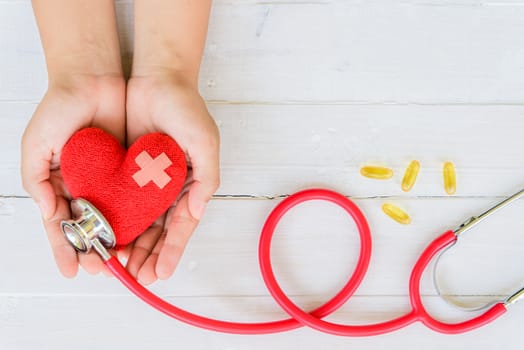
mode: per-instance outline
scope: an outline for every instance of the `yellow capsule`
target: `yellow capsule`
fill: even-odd
[[[401,224],[402,224],[406,225],[411,223],[411,220],[409,215],[402,209],[397,206],[394,205],[389,203],[383,203],[382,208],[383,212],[391,218]]]
[[[453,163],[448,161],[444,163],[443,169],[443,173],[444,187],[447,194],[451,195],[455,193],[456,191],[456,173],[455,168]]]
[[[407,192],[411,190],[415,183],[420,169],[420,164],[417,160],[413,160],[406,169],[405,173],[403,178],[401,187],[403,191]]]
[[[360,171],[361,175],[365,177],[376,179],[388,179],[392,177],[393,175],[393,170],[389,168],[377,166],[365,166],[360,169]]]

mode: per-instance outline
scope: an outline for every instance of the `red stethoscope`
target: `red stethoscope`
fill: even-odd
[[[504,300],[487,305],[487,310],[475,318],[459,323],[444,323],[433,318],[426,310],[422,302],[420,292],[420,282],[423,273],[434,257],[456,243],[460,235],[474,226],[491,214],[524,195],[524,189],[496,205],[479,216],[471,218],[454,231],[450,230],[433,240],[420,256],[412,270],[409,283],[409,295],[412,310],[405,315],[383,323],[364,325],[345,325],[328,322],[322,319],[341,307],[354,293],[363,279],[368,267],[371,255],[371,234],[366,218],[353,202],[339,193],[324,189],[310,189],[293,194],[286,198],[273,209],[263,226],[259,243],[259,262],[263,279],[271,294],[278,303],[292,318],[264,323],[239,323],[216,320],[191,313],[166,302],[137,282],[127,271],[116,257],[110,255],[106,248],[112,248],[115,243],[114,233],[102,214],[88,202],[82,199],[76,199],[70,202],[74,219],[62,222],[62,229],[69,242],[80,252],[87,252],[94,248],[114,275],[135,295],[156,309],[180,321],[199,327],[220,332],[239,334],[264,334],[288,331],[305,325],[323,332],[343,336],[369,336],[383,334],[397,330],[417,321],[436,331],[449,334],[466,332],[482,326],[501,316],[508,308],[524,296],[524,287]],[[272,268],[270,256],[271,242],[275,228],[280,220],[288,210],[301,203],[309,200],[322,200],[331,202],[343,208],[355,221],[360,237],[360,256],[352,276],[341,290],[330,300],[323,305],[309,313],[302,310],[285,295],[277,282]]]

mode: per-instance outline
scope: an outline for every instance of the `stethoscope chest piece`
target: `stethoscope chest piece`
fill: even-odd
[[[62,221],[61,226],[63,232],[66,238],[77,251],[85,253],[89,252],[92,247],[100,253],[107,253],[104,248],[113,248],[116,243],[115,235],[110,225],[103,215],[92,204],[86,200],[80,198],[72,201],[71,206],[72,215],[73,219]]]
[[[111,256],[107,249],[113,248],[116,243],[115,235],[109,223],[93,204],[83,199],[76,199],[71,202],[72,219],[61,223],[62,230],[66,238],[78,252],[87,253],[93,248],[102,258],[109,271],[137,296],[163,313],[192,325],[223,332],[243,334],[264,334],[294,329],[304,324],[327,333],[348,336],[365,336],[381,334],[397,330],[417,321],[436,331],[452,334],[461,333],[483,326],[506,312],[507,308],[524,297],[524,287],[502,301],[497,301],[481,314],[466,321],[455,323],[445,323],[434,318],[425,310],[420,291],[421,279],[424,272],[430,263],[440,252],[456,243],[458,237],[501,208],[523,196],[524,190],[519,192],[494,206],[480,215],[469,219],[455,230],[448,230],[433,240],[420,255],[412,270],[409,283],[409,293],[412,309],[403,316],[382,323],[365,325],[340,325],[324,321],[323,317],[328,315],[346,302],[357,289],[367,270],[371,254],[371,233],[365,216],[355,204],[344,195],[326,189],[311,189],[298,192],[287,197],[274,208],[263,226],[259,243],[259,262],[263,278],[270,293],[275,299],[293,318],[279,321],[248,324],[216,320],[194,314],[179,308],[158,297],[143,286],[129,273],[116,256]],[[352,276],[343,288],[329,301],[311,314],[301,309],[288,298],[278,284],[271,263],[271,239],[282,216],[290,209],[303,202],[311,200],[322,200],[329,201],[341,207],[354,219],[358,229],[360,238],[361,253]]]

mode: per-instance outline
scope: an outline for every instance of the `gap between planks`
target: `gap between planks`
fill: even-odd
[[[365,196],[354,196],[342,194],[345,198],[356,200],[391,199],[398,200],[396,199],[411,200],[440,200],[447,199],[484,199],[488,200],[499,199],[503,200],[510,196],[490,196],[482,195],[476,196],[472,195],[456,196],[457,195],[449,196],[445,195],[439,196],[423,195],[415,196],[387,195]],[[290,194],[260,195],[252,194],[217,194],[212,196],[211,200],[268,200],[283,199],[289,197]],[[31,196],[13,195],[8,194],[4,195],[0,194],[0,200],[5,199],[31,199]]]

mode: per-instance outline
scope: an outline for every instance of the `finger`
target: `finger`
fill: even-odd
[[[25,134],[22,143],[22,155],[21,164],[22,182],[25,189],[31,196],[39,206],[42,215],[44,219],[49,220],[54,216],[57,204],[55,192],[50,182],[50,172],[52,153],[43,149],[43,143],[36,142],[36,144],[31,142]]]
[[[164,243],[161,248],[156,266],[156,273],[159,279],[167,279],[172,275],[181,257],[185,247],[198,223],[198,221],[190,214],[188,206],[188,195],[184,195],[180,200],[175,207],[171,209],[166,220],[166,235]]]
[[[156,272],[156,267],[160,250],[163,245],[165,241],[165,231],[163,231],[156,243],[154,248],[150,255],[146,259],[142,266],[138,272],[138,279],[143,285],[148,285],[154,282],[158,279]]]
[[[206,206],[213,194],[219,187],[219,154],[218,147],[204,147],[195,152],[191,157],[193,177],[193,182],[190,187],[189,194],[189,211],[195,219],[200,220],[204,212]]]
[[[61,221],[69,219],[70,215],[69,204],[64,198],[59,197],[56,199],[57,207],[54,216],[48,219],[44,219],[43,221],[56,263],[60,271],[65,277],[70,278],[76,276],[78,269],[78,261],[76,252],[64,236],[61,229]]]
[[[102,273],[107,277],[113,277],[113,273],[111,272],[107,266],[107,265],[104,264],[104,270],[103,268]]]
[[[116,254],[119,260],[122,260],[126,261],[126,266],[134,245],[134,242],[133,242],[131,243],[121,249],[117,250],[116,249]]]
[[[154,224],[138,237],[135,242],[127,263],[126,268],[133,277],[137,278],[139,271],[148,257],[151,253],[163,230],[163,219],[161,224]],[[154,269],[151,269],[150,274],[145,271],[146,275],[155,274]],[[156,274],[154,278],[156,280]]]
[[[138,272],[137,276],[139,281],[144,285],[148,285],[154,282],[158,279],[156,272],[156,266],[161,248],[165,242],[166,233],[164,228],[165,220],[162,224],[162,229],[154,247],[142,265]],[[168,209],[172,210],[173,208]]]
[[[99,274],[97,273],[104,272],[106,275],[111,273],[110,272],[105,265],[99,255],[96,252],[92,251],[86,254],[80,254],[78,259],[80,264],[85,271],[92,275]]]

